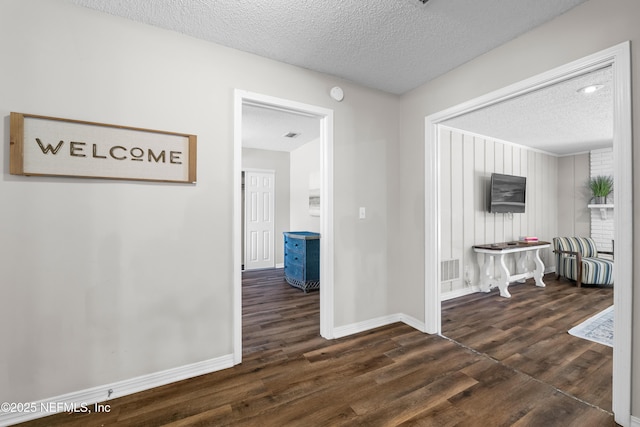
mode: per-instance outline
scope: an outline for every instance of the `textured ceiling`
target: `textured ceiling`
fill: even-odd
[[[318,139],[320,135],[320,118],[267,108],[260,106],[248,105],[244,104],[242,108],[243,131],[242,132],[242,147],[291,152],[309,142]],[[283,136],[291,131],[299,135],[294,138],[290,138]]]
[[[611,67],[607,67],[493,106],[447,121],[446,125],[560,155],[572,154],[612,146],[613,142],[613,89]],[[584,94],[577,90],[593,84],[603,85],[602,89],[590,94]]]
[[[501,103],[444,122],[447,126],[529,147],[559,156],[580,153],[613,145],[613,115],[612,68],[607,67]],[[319,119],[246,104],[243,108],[243,146],[247,147],[283,151],[291,151],[319,137]],[[603,85],[601,89],[591,94],[579,93],[580,89],[591,85]],[[293,139],[282,137],[286,132],[298,132],[299,136]]]
[[[424,4],[418,0],[369,0],[365,2],[349,0],[152,0],[70,0],[78,5],[178,32],[265,57],[350,80],[362,85],[396,94],[402,94],[522,34],[585,1],[579,0],[431,0]],[[586,85],[586,81],[569,82],[447,122],[450,126],[559,154],[582,152],[612,144],[612,123],[611,84],[589,97],[576,93],[575,86]],[[317,137],[317,120],[277,111],[245,106],[243,114],[243,146],[287,151]],[[288,131],[301,132],[298,138],[286,139],[281,136]],[[611,79],[611,75],[594,75],[595,80]]]
[[[76,4],[182,33],[283,62],[341,77],[366,86],[397,94],[404,93],[520,35],[581,3],[586,0],[431,0],[425,4],[418,0],[274,0],[71,0]]]

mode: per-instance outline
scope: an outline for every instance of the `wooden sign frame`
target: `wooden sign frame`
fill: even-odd
[[[82,121],[11,112],[10,117],[10,174],[30,176],[65,176],[69,177],[192,183],[196,182],[197,139],[196,135]]]

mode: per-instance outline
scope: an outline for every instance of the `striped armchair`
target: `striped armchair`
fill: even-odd
[[[600,258],[599,254],[614,254],[611,252],[602,251],[598,252],[596,245],[593,239],[588,237],[557,237],[553,239],[554,249],[556,256],[556,272],[558,278],[562,276],[575,281],[578,287],[583,284],[588,284],[610,286],[614,284],[614,264],[613,259]]]

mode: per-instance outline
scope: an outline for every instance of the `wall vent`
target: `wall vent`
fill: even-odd
[[[460,278],[460,259],[452,259],[450,260],[445,260],[441,261],[441,282],[449,282]]]

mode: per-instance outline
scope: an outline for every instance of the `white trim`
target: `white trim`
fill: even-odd
[[[233,250],[233,271],[232,275],[233,279],[233,347],[234,365],[242,362],[242,273],[242,224],[241,222],[242,212],[242,115],[243,97],[239,91],[235,89],[234,94],[234,138],[233,161],[233,218],[232,220],[233,242],[232,246]]]
[[[7,426],[51,415],[57,412],[67,412],[66,408],[75,408],[79,411],[83,408],[93,409],[93,405],[97,403],[108,402],[109,399],[113,399],[183,380],[233,367],[233,355],[230,354],[216,358],[149,374],[129,379],[57,396],[30,403],[29,412],[0,413],[0,426]]]
[[[333,184],[333,137],[334,133],[333,110],[318,109],[317,112],[324,111],[324,116],[321,122],[320,138],[321,152],[320,164],[321,176],[321,191],[320,198],[321,202],[320,225],[321,234],[320,245],[321,268],[320,275],[322,283],[320,287],[320,335],[328,340],[334,338],[334,250]]]
[[[440,267],[441,259],[440,255],[441,239],[440,200],[440,164],[439,160],[440,154],[439,131],[437,123],[430,116],[425,118],[425,225],[425,332],[432,334],[441,334],[441,275]]]
[[[411,327],[420,331],[424,331],[424,324],[417,319],[402,313],[398,313],[389,315],[347,325],[334,328],[334,338],[339,338],[363,332],[395,323],[400,322],[404,323]]]
[[[615,313],[614,318],[615,328],[613,358],[613,410],[616,422],[624,426],[629,426],[631,417],[631,357],[633,282],[633,237],[629,230],[633,227],[632,183],[632,144],[630,42],[625,42],[589,56],[426,117],[425,122],[425,323],[428,333],[441,333],[441,316],[439,268],[440,258],[440,236],[439,149],[438,128],[445,120],[501,102],[607,66],[613,66],[614,76],[614,154],[616,197],[615,222],[620,226],[615,227],[616,255],[616,288],[614,294]]]
[[[590,151],[585,151],[581,152],[576,152],[567,154],[557,155],[555,156],[559,158],[565,157],[576,156],[587,154],[590,154]]]
[[[403,313],[399,313],[399,321],[400,321],[410,326],[419,331],[424,332],[425,330],[425,323],[411,316],[407,315]]]
[[[469,287],[452,291],[441,294],[441,301],[445,301],[465,296],[473,294],[482,291],[477,285]]]
[[[606,147],[608,148],[603,148],[591,150],[590,149],[589,153],[608,153],[612,151],[612,147]]]
[[[630,425],[631,407],[632,332],[633,292],[633,236],[631,231],[633,227],[633,156],[631,77],[630,42],[617,45],[617,49],[609,54],[614,68],[614,144],[613,148],[615,173],[614,182],[616,190],[616,208],[614,212],[616,252],[616,286],[614,292],[614,330],[612,406],[616,422],[624,426]]]
[[[242,151],[242,105],[258,106],[315,117],[320,120],[320,137],[321,203],[320,230],[321,234],[320,247],[322,285],[320,289],[320,335],[328,340],[334,337],[334,261],[333,198],[333,110],[321,107],[246,91],[234,89],[234,202],[233,225],[234,240],[233,311],[233,335],[234,363],[242,363],[242,312],[241,271],[241,235],[240,220],[241,204],[240,200],[241,188],[240,178]]]
[[[640,427],[640,418],[639,418],[632,416],[630,418],[630,426],[633,427]]]
[[[247,172],[264,173],[273,173],[274,175],[276,174],[276,170],[272,169],[268,169],[252,168],[244,168],[245,167],[241,168],[242,173],[243,172]]]

